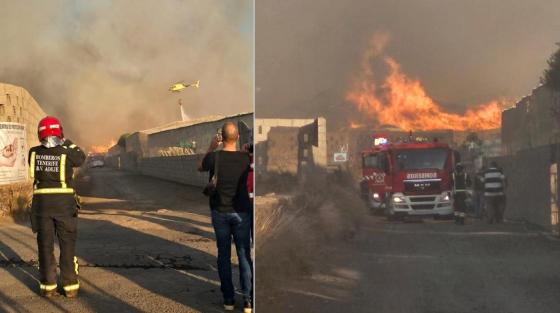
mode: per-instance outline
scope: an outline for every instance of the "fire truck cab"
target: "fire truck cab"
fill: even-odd
[[[367,204],[373,209],[383,209],[388,219],[392,219],[406,216],[424,216],[445,217],[453,214],[453,209],[451,193],[451,178],[455,160],[455,155],[452,149],[445,143],[411,140],[390,143],[384,134],[373,135],[373,147],[362,151],[362,174],[361,189]]]

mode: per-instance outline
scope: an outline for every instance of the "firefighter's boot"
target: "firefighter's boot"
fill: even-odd
[[[53,297],[56,293],[56,285],[41,285],[40,294],[42,297],[49,298]]]
[[[76,298],[78,295],[78,289],[74,289],[76,290],[65,290],[65,296],[68,298]]]

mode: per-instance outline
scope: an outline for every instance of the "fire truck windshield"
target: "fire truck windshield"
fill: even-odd
[[[378,158],[378,156],[374,154],[370,154],[372,155],[367,155],[363,157],[363,167],[368,168],[379,168],[380,166]]]
[[[435,149],[404,149],[396,151],[396,163],[398,171],[399,170],[433,169],[438,169],[440,170],[444,168],[448,153],[446,149],[437,148]]]

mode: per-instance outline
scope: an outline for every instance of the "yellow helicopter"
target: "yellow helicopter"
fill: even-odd
[[[200,82],[198,79],[195,83],[187,84],[182,83],[184,82],[179,82],[172,85],[169,89],[169,91],[174,92],[180,92],[184,89],[188,87],[192,87],[199,88],[199,84]]]

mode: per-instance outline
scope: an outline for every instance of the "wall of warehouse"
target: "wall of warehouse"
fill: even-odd
[[[197,169],[200,161],[207,149],[212,138],[216,133],[217,129],[222,127],[225,122],[244,122],[249,128],[253,128],[253,113],[246,113],[237,115],[224,117],[211,117],[199,119],[198,123],[177,122],[150,130],[135,132],[127,137],[123,146],[116,145],[110,148],[105,159],[107,166],[119,169],[138,173],[184,184],[204,187],[208,181],[208,173],[199,173]],[[169,148],[178,147],[180,143],[185,141],[190,142],[197,142],[196,154],[184,155],[160,156],[160,151]],[[248,133],[239,135],[247,137]]]
[[[197,170],[202,155],[190,155],[186,156],[179,156],[161,157],[143,158],[137,169],[142,174],[189,185],[204,187],[208,182],[208,173],[202,173]]]
[[[0,122],[10,122],[23,124],[26,128],[27,145],[27,149],[38,144],[37,133],[37,126],[39,121],[47,115],[27,90],[21,87],[9,84],[0,83]]]
[[[144,151],[144,156],[151,157],[156,157],[160,156],[159,151],[171,147],[177,147],[182,142],[196,142],[196,149],[195,153],[204,153],[206,150],[211,140],[216,134],[218,129],[222,127],[225,122],[244,122],[249,128],[253,128],[253,113],[249,113],[239,115],[226,117],[211,121],[208,121],[193,125],[184,127],[180,127],[148,134],[147,139],[147,151]]]
[[[542,227],[548,230],[558,231],[558,213],[554,211],[554,206],[558,201],[558,188],[551,190],[554,185],[553,180],[558,181],[558,175],[551,175],[551,165],[558,162],[560,159],[559,147],[554,145],[548,145],[530,149],[520,150],[516,153],[512,155],[488,159],[487,164],[494,159],[502,169],[507,178],[506,199],[506,205],[505,218],[515,220],[522,220]]]
[[[37,127],[38,123],[46,114],[28,91],[21,87],[9,84],[0,83],[0,122],[17,123],[25,126],[25,143],[18,143],[18,148],[26,151],[17,160],[21,165],[24,171],[24,175],[10,176],[8,170],[3,174],[0,184],[0,216],[13,216],[24,215],[30,204],[32,185],[27,175],[27,149],[38,144],[37,133]],[[0,138],[0,149],[10,142],[3,142],[9,138]]]

